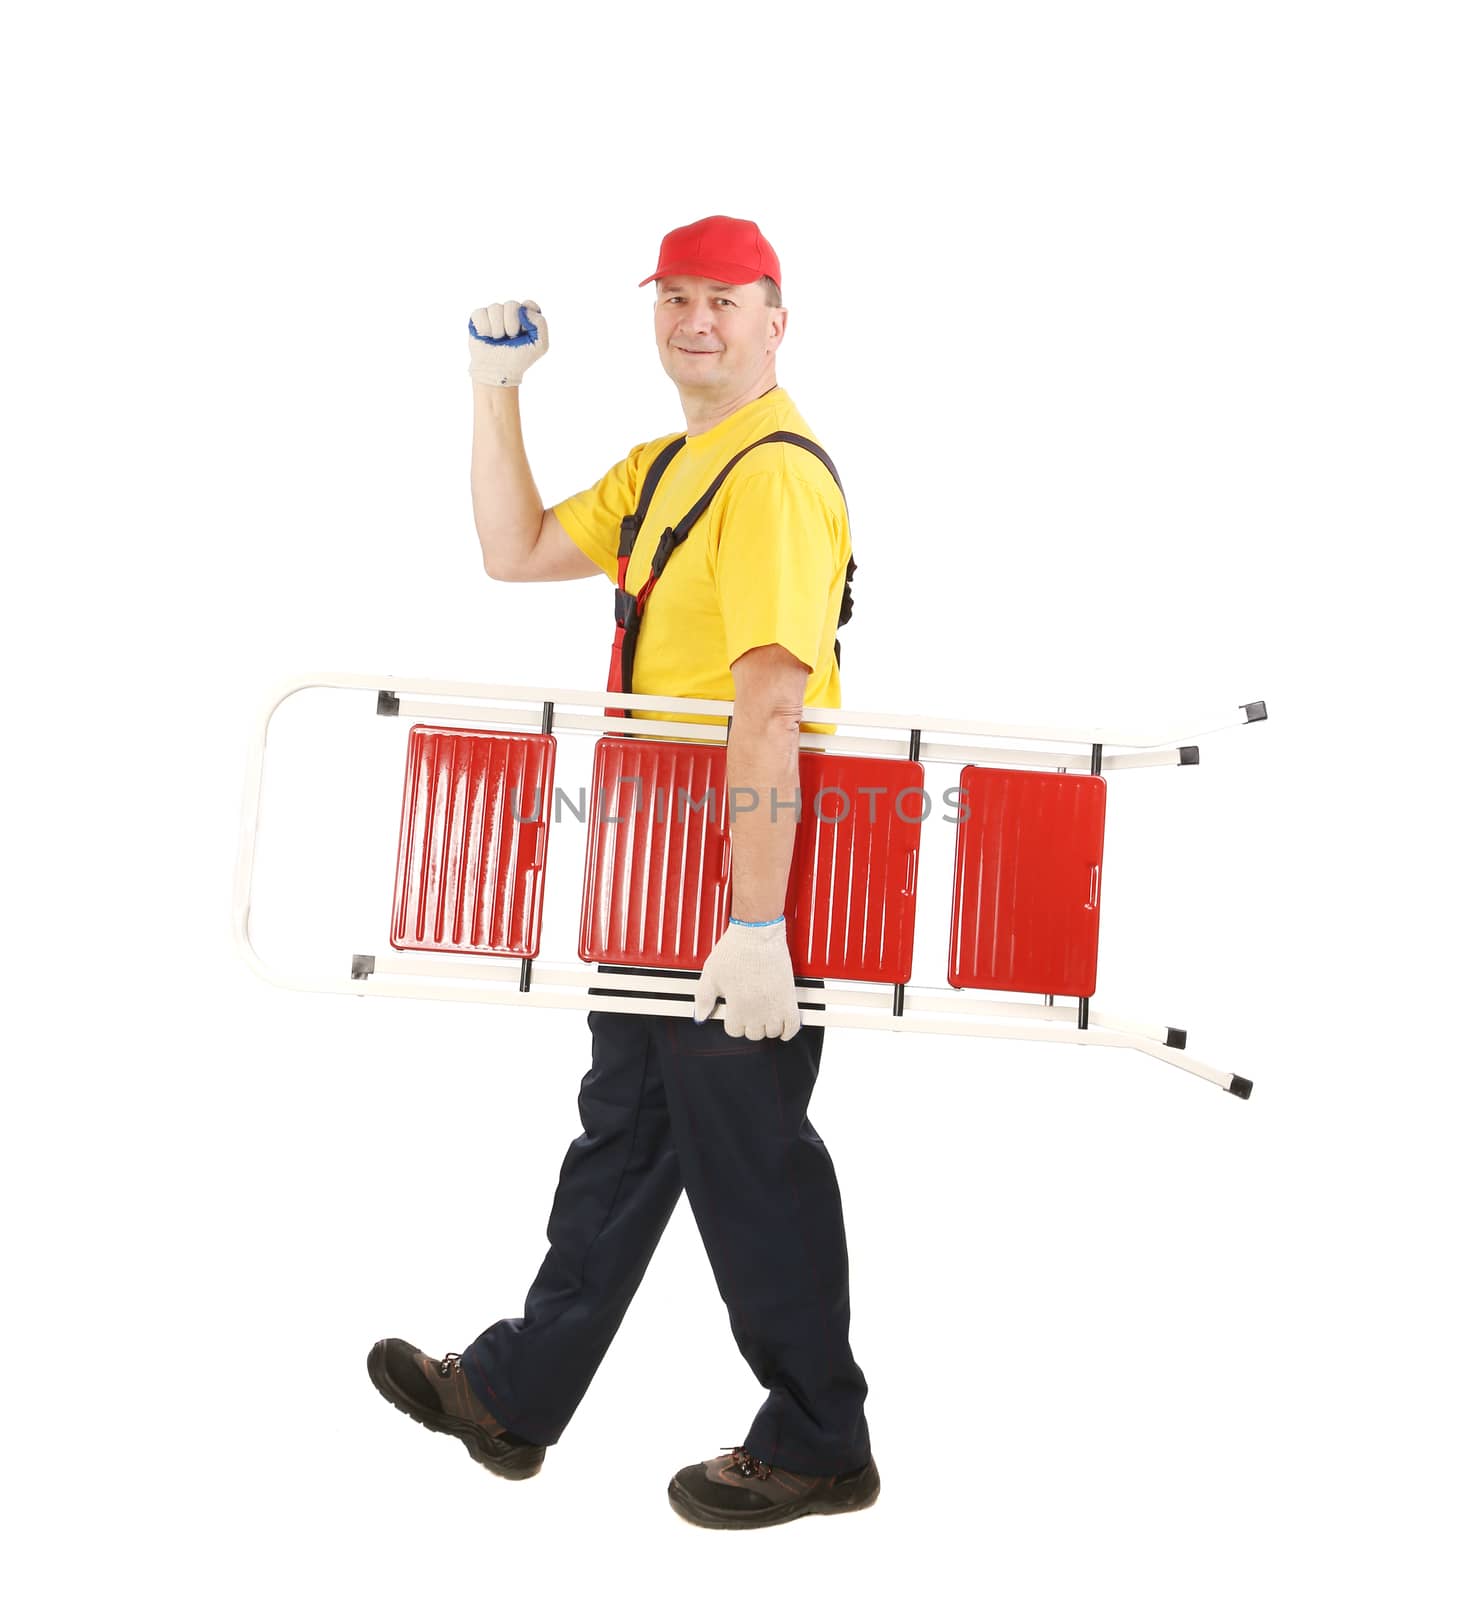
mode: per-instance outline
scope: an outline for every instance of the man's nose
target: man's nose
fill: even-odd
[[[695,333],[708,331],[712,328],[714,314],[710,308],[696,304],[687,304],[677,326],[677,331]]]

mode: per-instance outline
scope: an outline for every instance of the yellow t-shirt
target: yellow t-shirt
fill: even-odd
[[[837,707],[842,703],[834,640],[851,546],[844,497],[824,463],[802,447],[775,441],[751,451],[734,468],[682,545],[673,552],[646,605],[635,658],[632,692],[671,697],[733,699],[731,664],[751,648],[777,642],[809,668],[804,705]],[[629,562],[625,587],[635,594],[646,581],[662,530],[677,525],[738,451],[775,430],[815,437],[780,386],[748,404],[711,429],[688,439],[661,477]],[[620,521],[635,512],[647,469],[674,433],[637,446],[592,487],[552,507],[571,540],[616,583]],[[637,711],[637,717],[719,723],[718,717]],[[833,732],[833,725],[804,723],[806,731]]]

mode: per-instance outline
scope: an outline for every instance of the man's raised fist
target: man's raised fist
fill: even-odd
[[[548,345],[548,327],[537,303],[529,300],[495,303],[472,312],[469,324],[470,374],[474,382],[497,386],[517,385],[528,367],[547,351]]]

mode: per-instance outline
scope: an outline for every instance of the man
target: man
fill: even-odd
[[[839,1190],[828,1151],[806,1117],[826,1030],[801,1025],[783,918],[795,831],[799,739],[803,708],[841,703],[834,635],[845,600],[850,548],[844,498],[825,456],[794,442],[765,442],[745,451],[680,546],[666,552],[638,623],[629,688],[638,693],[733,700],[726,761],[729,791],[754,790],[764,803],[731,811],[732,918],[701,972],[693,1019],[591,1012],[592,1062],[578,1098],[584,1132],[567,1150],[548,1225],[549,1250],[519,1318],[496,1322],[462,1353],[436,1360],[401,1340],[380,1341],[368,1364],[383,1396],[425,1425],[461,1438],[474,1458],[503,1477],[533,1476],[588,1389],[684,1187],[742,1353],[769,1394],[740,1447],[679,1471],[668,1486],[672,1507],[699,1526],[758,1526],[871,1505],[880,1490],[863,1409],[868,1386],[849,1349],[848,1262]],[[606,574],[633,596],[646,587],[663,530],[676,528],[738,454],[774,432],[813,437],[776,378],[775,361],[787,327],[778,258],[755,224],[718,215],[672,231],[661,243],[654,319],[658,356],[680,395],[686,431],[638,446],[591,488],[544,510],[521,440],[518,384],[548,346],[548,325],[535,301],[491,306],[472,317],[473,502],[486,573],[505,582],[549,581]],[[671,449],[621,575],[620,543],[659,458]],[[722,1027],[709,1021],[719,994],[726,1001]]]

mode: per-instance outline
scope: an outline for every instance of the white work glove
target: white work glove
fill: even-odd
[[[547,351],[548,345],[548,327],[537,303],[532,301],[509,301],[474,310],[469,321],[470,375],[475,383],[499,386],[518,385],[527,368]]]
[[[725,1000],[724,1028],[728,1036],[757,1040],[779,1037],[789,1041],[799,1032],[801,1021],[783,920],[757,927],[732,922],[714,946],[703,967],[696,991],[693,1020],[699,1023],[710,1017],[720,994]]]

